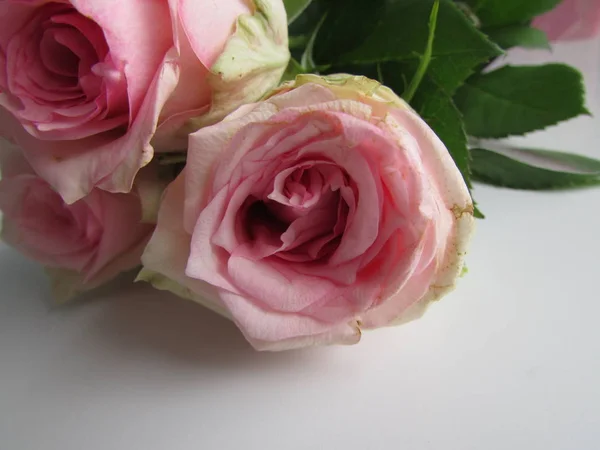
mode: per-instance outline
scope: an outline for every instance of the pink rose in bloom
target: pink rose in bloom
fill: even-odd
[[[253,346],[258,349],[278,350],[313,345],[359,342],[362,330],[401,322],[420,315],[428,303],[451,290],[462,269],[467,241],[473,225],[473,204],[466,186],[446,148],[432,130],[392,91],[367,78],[344,75],[325,77],[302,75],[262,102],[243,106],[220,123],[202,129],[190,136],[187,167],[167,190],[160,210],[157,228],[142,259],[145,268],[139,278],[199,302],[233,319]]]
[[[54,285],[57,297],[65,299],[80,291],[96,287],[122,272],[140,265],[140,256],[155,226],[141,223],[142,211],[139,196],[134,192],[123,194],[114,194],[95,189],[86,197],[70,205],[66,204],[58,194],[43,180],[36,175],[18,151],[2,149],[2,179],[0,183],[0,209],[3,215],[2,238],[5,242],[29,257],[47,266],[54,279]]]
[[[256,100],[278,82],[288,60],[286,17],[282,0],[220,0],[217,7],[214,0],[5,0],[0,3],[0,132],[20,145],[33,168],[70,203],[87,195],[94,187],[113,192],[129,192],[138,170],[153,158],[153,137],[159,126],[157,141],[161,150],[169,150],[178,144],[170,138],[192,117],[209,117],[214,121],[243,103]]]
[[[537,18],[533,23],[534,26],[541,29],[546,32],[551,40],[572,40],[589,38],[598,34],[600,30],[600,0],[565,0],[553,10]]]

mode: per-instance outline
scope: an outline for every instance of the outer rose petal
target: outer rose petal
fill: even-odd
[[[209,83],[209,70],[197,59],[186,38],[181,36],[183,32],[178,21],[178,16],[173,12],[174,27],[176,35],[175,43],[178,56],[177,62],[179,71],[179,79],[176,87],[161,113],[161,124],[159,130],[166,135],[165,130],[178,127],[183,122],[191,117],[204,115],[210,108],[212,90]]]
[[[168,6],[164,0],[69,0],[78,11],[84,15],[93,19],[103,30],[113,61],[122,63],[127,81],[130,110],[130,116],[133,121],[143,102],[149,87],[158,74],[156,68],[160,66],[166,53],[173,44],[171,25],[169,18]]]
[[[228,318],[232,318],[220,301],[214,287],[207,283],[189,278],[185,276],[185,268],[187,264],[190,245],[190,235],[185,232],[183,225],[184,176],[180,175],[166,190],[158,218],[157,227],[144,252],[142,259],[143,269],[137,280],[150,282],[158,289],[171,291],[182,297],[191,299],[216,312]]]
[[[204,111],[193,118],[183,115],[169,120],[158,129],[156,141],[162,152],[184,147],[187,143],[187,136],[202,127],[216,123],[241,105],[257,100],[278,84],[287,66],[290,56],[288,47],[287,24],[284,3],[280,0],[249,0],[253,7],[249,14],[242,14],[237,17],[234,34],[227,40],[222,52],[214,61],[210,61],[210,74],[208,79],[212,92],[212,100],[209,111]],[[202,53],[206,47],[200,48],[192,43],[192,48]]]
[[[222,52],[226,43],[234,30],[237,17],[243,14],[252,14],[253,11],[248,0],[207,1],[187,0],[168,0],[176,5],[183,28],[194,52],[205,67],[210,68]]]
[[[391,117],[395,120],[387,122],[392,126],[401,127],[406,130],[424,146],[422,153],[423,162],[440,192],[446,209],[435,226],[448,229],[444,231],[450,235],[441,260],[436,263],[436,277],[423,297],[412,297],[412,301],[427,303],[441,297],[454,289],[456,280],[462,269],[467,247],[474,227],[473,206],[471,197],[458,171],[453,169],[454,163],[444,145],[431,129],[414,112],[407,110],[391,110]],[[406,304],[406,299],[411,297],[400,293],[396,297],[369,312],[362,320],[367,328],[392,324],[397,320],[402,320],[402,314],[412,303]]]
[[[329,324],[323,323],[306,316],[294,314],[285,315],[271,311],[267,312],[261,308],[255,306],[235,294],[228,292],[221,292],[220,297],[235,318],[235,321],[251,344],[258,350],[284,350],[319,345],[344,344],[355,344],[361,339],[361,333],[358,324],[341,323],[333,327]]]

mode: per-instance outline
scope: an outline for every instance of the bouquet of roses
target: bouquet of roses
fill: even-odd
[[[600,162],[572,154],[533,149],[508,148],[492,140],[520,135],[587,113],[581,76],[575,69],[559,64],[515,67],[498,65],[499,58],[511,47],[549,48],[549,36],[575,38],[595,33],[600,22],[600,4],[590,0],[478,0],[220,0],[7,0],[0,2],[0,132],[7,140],[1,147],[0,209],[3,213],[2,237],[7,243],[45,265],[59,301],[103,284],[121,272],[138,269],[137,279],[197,302],[234,321],[255,349],[279,350],[312,345],[359,342],[361,331],[419,318],[430,303],[450,291],[464,271],[464,259],[475,218],[483,216],[471,198],[471,180],[524,189],[572,188],[600,183]],[[569,167],[562,170],[547,168],[547,162]]]

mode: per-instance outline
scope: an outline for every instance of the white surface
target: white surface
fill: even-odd
[[[488,219],[480,222],[468,261],[470,271],[455,293],[433,306],[422,320],[398,328],[366,333],[360,345],[261,355],[251,350],[231,324],[200,307],[141,286],[127,287],[118,293],[103,291],[86,303],[63,308],[52,307],[42,270],[3,246],[0,251],[0,450],[64,450],[361,449],[594,450],[600,447],[600,238],[600,189],[563,193],[526,193],[478,186],[475,194]],[[528,143],[600,156],[600,119],[583,118],[526,139]],[[565,59],[585,69],[591,89],[590,105],[600,114],[599,90],[600,42],[563,46],[546,58]]]

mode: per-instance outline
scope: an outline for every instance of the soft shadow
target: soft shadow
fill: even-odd
[[[0,312],[5,320],[32,321],[47,314],[62,316],[57,326],[62,326],[66,322],[80,323],[84,327],[84,335],[77,337],[77,351],[90,358],[101,358],[104,351],[122,360],[134,360],[166,361],[170,364],[186,365],[219,370],[263,370],[289,367],[291,362],[318,367],[325,359],[329,360],[331,355],[327,350],[320,348],[271,353],[255,351],[232,322],[191,301],[179,298],[170,293],[156,290],[146,283],[133,283],[135,274],[125,274],[102,287],[86,293],[65,304],[55,304],[49,288],[49,282],[40,266],[26,260],[15,252],[1,245],[0,270],[3,276],[3,295],[7,301],[0,303]]]
[[[132,358],[137,358],[151,354],[153,358],[161,358],[180,363],[224,368],[241,369],[287,366],[291,360],[295,361],[311,353],[311,361],[318,350],[303,350],[279,353],[257,352],[247,342],[241,333],[232,322],[193,302],[179,298],[167,292],[155,290],[145,283],[127,284],[113,283],[110,287],[97,292],[88,298],[94,302],[103,301],[101,317],[90,332],[94,334],[93,338],[96,342],[101,339],[110,350]]]

